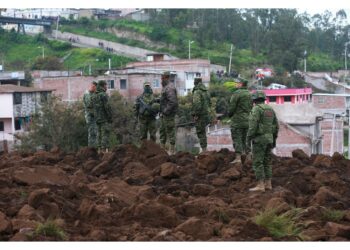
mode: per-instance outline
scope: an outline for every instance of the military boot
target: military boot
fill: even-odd
[[[109,152],[109,149],[107,148],[106,147],[104,152],[107,153]]]
[[[252,153],[251,152],[247,154],[246,157],[245,161],[252,161]]]
[[[265,192],[265,185],[263,180],[259,180],[257,186],[253,188],[251,188],[248,190],[252,192],[256,191]]]
[[[236,155],[235,159],[231,162],[230,163],[234,164],[237,163],[241,163],[239,164],[243,163],[241,161],[241,154],[240,153],[236,153]]]
[[[163,144],[160,145],[162,149],[166,150],[166,144],[161,143]]]
[[[272,186],[271,179],[266,179],[264,185],[266,190],[272,190]]]
[[[175,145],[170,145],[168,153],[170,155],[174,155],[176,153],[175,150]]]
[[[207,151],[207,147],[203,147],[202,149],[201,147],[201,152],[200,153],[206,152]]]

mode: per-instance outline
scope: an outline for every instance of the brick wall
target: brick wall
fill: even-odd
[[[343,96],[335,96],[317,95],[313,95],[313,103],[314,107],[321,109],[342,109],[342,107],[345,111],[346,105],[346,98]]]

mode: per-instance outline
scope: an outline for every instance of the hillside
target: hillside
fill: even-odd
[[[53,40],[49,40],[41,34],[34,36],[19,34],[14,31],[10,31],[0,30],[0,61],[3,61],[5,70],[25,70],[40,69],[40,64],[37,62],[41,60],[43,53],[43,49],[45,58],[56,57],[61,61],[56,65],[51,65],[53,69],[76,70],[82,70],[86,75],[88,72],[88,68],[91,63],[92,73],[96,73],[100,69],[108,69],[108,59],[111,58],[112,67],[120,67],[129,62],[134,61],[134,59],[129,58],[112,54],[100,49],[94,48],[77,48],[73,47],[68,43]]]

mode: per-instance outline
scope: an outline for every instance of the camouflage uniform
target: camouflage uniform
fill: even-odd
[[[96,94],[95,92],[86,91],[86,92],[83,97],[83,102],[85,114],[85,118],[88,128],[88,146],[91,147],[96,147],[96,141],[97,129],[96,122],[94,114],[93,99]]]
[[[175,147],[176,137],[175,116],[177,112],[178,106],[177,92],[174,86],[170,83],[168,79],[166,80],[162,80],[162,84],[163,88],[161,93],[160,102],[161,123],[160,132],[160,138],[161,144],[165,145],[168,139],[171,147]],[[165,73],[166,76],[169,76],[168,73]]]
[[[192,115],[194,118],[197,136],[199,140],[202,150],[205,151],[207,147],[207,143],[206,128],[210,121],[210,107],[211,103],[209,94],[207,89],[202,82],[201,78],[195,78],[195,86],[192,91],[193,95],[192,104]]]
[[[154,96],[150,87],[149,88],[151,92],[147,94],[147,86],[145,83],[145,88],[143,94],[137,97],[135,105],[135,113],[137,118],[138,116],[140,127],[140,139],[142,140],[147,139],[148,132],[150,135],[150,140],[156,141],[156,116],[159,111],[153,109],[154,105],[153,105],[156,101],[155,97]]]
[[[260,98],[262,101],[257,102],[257,103],[253,108],[249,117],[249,128],[248,132],[247,137],[248,142],[252,141],[253,147],[253,168],[255,172],[256,178],[261,185],[261,189],[263,185],[264,180],[266,189],[266,180],[270,181],[268,189],[271,189],[271,179],[272,175],[271,158],[271,151],[275,146],[279,128],[278,121],[275,113],[273,109],[268,105],[263,103],[264,93],[260,91],[252,98]],[[258,188],[260,190],[250,190],[253,191],[262,191]]]
[[[251,150],[249,146],[246,142],[246,137],[248,129],[248,117],[253,105],[250,92],[244,87],[242,87],[235,91],[232,96],[230,100],[229,109],[229,115],[231,118],[231,136],[233,143],[234,148],[236,153],[239,154],[245,153],[249,153]]]
[[[96,95],[93,99],[94,103],[94,113],[96,118],[97,130],[97,145],[99,149],[108,149],[109,145],[110,124],[112,121],[112,113],[105,87],[104,87],[106,83],[105,81],[99,81],[97,87],[97,91]]]

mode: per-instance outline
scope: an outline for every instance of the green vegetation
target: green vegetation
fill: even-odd
[[[327,221],[331,221],[336,222],[340,221],[344,217],[345,213],[344,211],[332,209],[326,208],[322,210],[322,220]]]
[[[125,66],[125,64],[135,60],[133,59],[112,54],[100,49],[78,48],[73,48],[69,43],[52,40],[49,40],[41,34],[34,36],[34,37],[17,33],[14,30],[10,32],[0,29],[0,62],[4,61],[4,66],[5,70],[31,70],[35,69],[58,70],[82,70],[86,75],[88,72],[88,68],[91,63],[92,73],[97,73],[98,70],[108,70],[108,59],[111,58],[111,64],[113,68]],[[43,47],[45,58],[42,58]]]
[[[56,146],[65,152],[75,152],[82,147],[87,146],[87,128],[85,120],[83,105],[81,101],[68,104],[63,102],[57,97],[52,97],[42,104],[41,113],[35,114],[32,119],[28,132],[15,135],[21,140],[21,144],[16,146],[19,151],[24,152],[32,152],[39,149],[49,150]],[[113,122],[111,126],[110,146],[113,147],[121,144],[138,142],[138,135],[135,129],[135,118],[133,114],[133,105],[129,103],[116,91],[110,97],[110,103],[112,108]]]
[[[295,236],[299,237],[301,232],[301,228],[297,224],[298,215],[301,213],[301,209],[293,209],[286,212],[280,215],[276,214],[275,210],[264,210],[254,217],[254,220],[256,224],[261,226],[267,229],[273,237],[279,238],[287,236]]]
[[[49,220],[44,223],[40,223],[36,228],[34,232],[30,237],[31,238],[35,239],[35,238],[40,236],[47,237],[53,237],[57,240],[61,240],[60,241],[67,239],[67,236],[65,232],[51,220]]]

